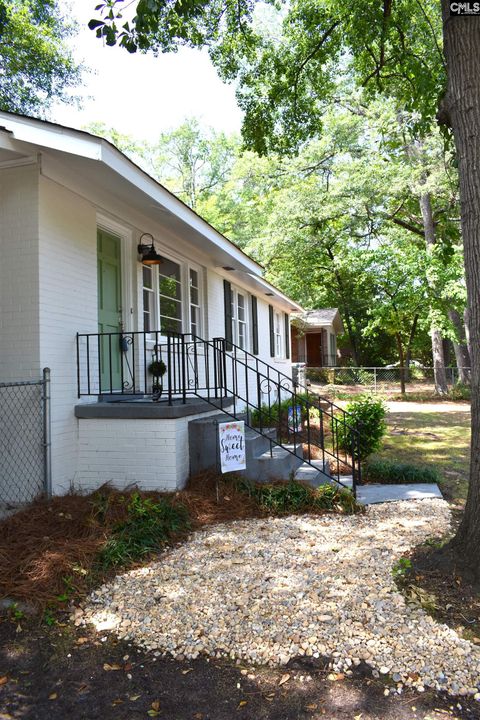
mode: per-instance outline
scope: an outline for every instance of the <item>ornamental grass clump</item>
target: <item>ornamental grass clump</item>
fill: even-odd
[[[348,415],[345,423],[338,423],[338,443],[341,449],[350,454],[352,450],[352,429],[357,428],[358,432],[357,439],[357,448],[360,460],[364,460],[371,454],[380,448],[387,428],[385,417],[387,409],[383,401],[369,395],[364,395],[346,405],[345,409]]]
[[[368,462],[364,470],[364,481],[372,483],[395,484],[422,483],[439,483],[439,472],[434,468],[424,467],[409,463],[403,463],[391,461],[379,458]]]

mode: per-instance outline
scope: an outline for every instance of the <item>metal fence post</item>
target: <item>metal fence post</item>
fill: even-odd
[[[377,394],[377,369],[375,366],[374,371],[374,393]]]
[[[50,368],[43,368],[43,418],[44,448],[44,467],[45,491],[48,498],[52,497],[52,483],[51,460],[51,418],[50,395]]]

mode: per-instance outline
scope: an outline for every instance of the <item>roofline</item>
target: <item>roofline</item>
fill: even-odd
[[[73,136],[83,136],[101,147],[104,146],[116,155],[120,161],[132,167],[135,172],[140,174],[150,182],[154,183],[161,191],[167,193],[175,204],[179,205],[216,236],[230,245],[233,251],[232,255],[239,253],[248,263],[254,266],[255,275],[260,275],[265,267],[252,258],[227,237],[220,232],[172,192],[133,161],[108,140],[84,130],[80,130],[47,120],[17,113],[1,110],[0,117],[5,114],[13,119],[18,119],[33,123],[49,126],[53,129],[60,129],[69,133]],[[109,166],[116,174],[121,174],[106,158],[102,152],[98,157],[93,158]],[[71,154],[80,154],[70,150]],[[281,294],[278,289],[274,288],[277,292]],[[20,142],[31,142],[26,140]]]

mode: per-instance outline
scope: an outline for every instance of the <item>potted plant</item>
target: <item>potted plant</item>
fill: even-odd
[[[152,394],[155,395],[154,400],[159,400],[163,391],[162,377],[166,372],[167,369],[165,363],[161,360],[155,359],[149,364],[148,369],[149,373],[153,376],[152,390]]]

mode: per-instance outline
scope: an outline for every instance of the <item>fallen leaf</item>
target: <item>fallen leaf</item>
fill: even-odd
[[[265,695],[265,699],[270,702],[272,702],[275,697],[275,695],[274,693],[270,693],[270,694]]]
[[[306,707],[307,710],[311,710],[313,711],[318,709],[318,705],[314,703],[310,703],[312,704],[308,704]]]
[[[160,715],[160,714],[158,711],[151,709],[147,711],[147,715],[150,717],[156,717]]]
[[[79,637],[78,639],[77,637],[76,643],[80,645],[84,644],[88,642],[88,638],[86,637]]]
[[[88,692],[88,686],[86,683],[82,683],[77,689],[77,692],[80,693]]]
[[[151,708],[156,711],[159,711],[160,707],[160,702],[157,700],[151,703]]]
[[[245,700],[243,700],[239,702],[237,709],[241,708],[247,705],[247,701]]]
[[[134,702],[140,698],[141,697],[140,693],[139,695],[135,695],[129,696],[129,700],[133,702]]]
[[[55,691],[48,696],[49,701],[50,700],[56,700],[58,696],[58,695]]]
[[[290,674],[287,673],[282,676],[278,684],[280,686],[286,683],[290,678]]]
[[[8,681],[8,677],[5,675],[0,677],[0,685],[3,685],[7,683]]]
[[[361,719],[363,715],[363,713],[359,713],[361,714],[354,716],[354,720],[361,720]]]
[[[123,704],[124,701],[122,699],[118,698],[111,703],[112,706],[116,706],[122,704]]]
[[[103,665],[103,669],[108,672],[109,671],[117,671],[122,669],[122,667],[118,664],[112,664],[106,663]]]
[[[131,671],[133,667],[132,663],[126,663],[123,668],[125,672],[129,672]]]
[[[182,670],[182,674],[185,675],[193,671],[193,668],[189,668],[189,669]]]

